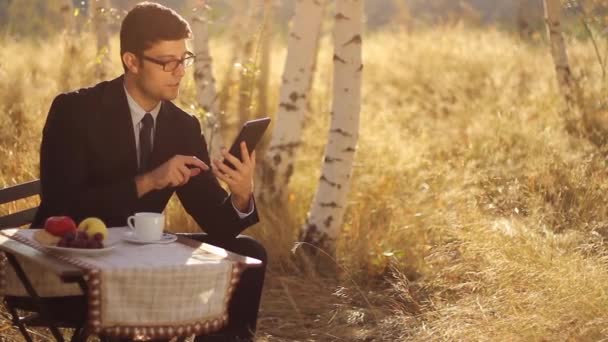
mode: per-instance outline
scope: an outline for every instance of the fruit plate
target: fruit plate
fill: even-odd
[[[86,256],[94,256],[103,254],[107,253],[116,247],[116,245],[110,245],[103,248],[92,249],[84,248],[63,247],[53,246],[46,245],[45,248],[49,249],[49,250],[67,254],[70,254]]]

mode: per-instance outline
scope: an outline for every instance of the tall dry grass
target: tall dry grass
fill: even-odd
[[[298,271],[291,261],[291,251],[317,185],[329,119],[332,51],[328,40],[323,41],[312,97],[312,112],[306,124],[304,141],[290,188],[290,200],[284,213],[261,207],[263,222],[248,231],[262,240],[270,250],[271,265],[260,320],[260,341],[450,340],[590,340],[608,339],[608,278],[605,239],[608,235],[606,156],[604,149],[566,132],[562,105],[548,48],[543,42],[523,42],[503,32],[451,26],[416,32],[385,32],[366,35],[364,47],[364,77],[361,131],[352,188],[336,261],[341,272],[336,279],[322,279]],[[36,177],[40,131],[51,99],[67,81],[72,88],[96,83],[92,76],[93,45],[85,34],[78,55],[73,57],[69,77],[60,68],[63,54],[61,38],[41,44],[4,40],[0,52],[0,101],[3,114],[0,118],[0,184],[7,185]],[[569,41],[571,60],[590,107],[602,99],[601,74],[589,43]],[[195,225],[174,200],[168,209],[169,226],[176,230],[195,230]],[[282,45],[273,50],[273,67],[269,89],[270,103],[276,103],[284,50]],[[231,52],[226,41],[212,41],[216,75],[224,75]],[[184,108],[195,102],[190,77],[179,101]],[[233,125],[225,134],[228,142],[235,134]],[[16,208],[0,207],[2,214]],[[121,70],[116,59],[116,75]],[[238,120],[227,114],[229,122]]]

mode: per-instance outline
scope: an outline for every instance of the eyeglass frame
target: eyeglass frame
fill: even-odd
[[[152,57],[147,56],[142,53],[140,56],[143,60],[146,60],[161,66],[165,72],[174,72],[181,64],[186,68],[193,65],[196,57],[195,53],[190,52],[186,52],[186,56],[178,60],[162,61]],[[166,65],[170,64],[177,62],[176,67],[171,70],[166,70]],[[191,64],[186,65],[186,62],[192,60]]]

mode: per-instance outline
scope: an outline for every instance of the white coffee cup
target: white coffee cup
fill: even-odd
[[[136,238],[142,241],[156,241],[161,239],[165,223],[165,219],[164,215],[160,213],[144,212],[140,212],[128,217],[127,222],[129,228],[133,231]]]

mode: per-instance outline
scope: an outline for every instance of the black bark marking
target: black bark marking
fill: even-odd
[[[346,16],[342,13],[338,13],[335,15],[335,19],[338,20],[350,20],[350,18]]]
[[[325,162],[328,163],[339,162],[344,160],[340,158],[335,158],[327,157],[326,155],[325,160]]]
[[[363,64],[361,64],[359,68],[358,67],[357,72],[361,72],[363,69]]]
[[[351,147],[347,147],[347,148],[342,151],[344,152],[355,152],[355,148]]]
[[[299,108],[295,105],[290,103],[281,102],[279,106],[285,108],[286,111],[295,111]]]
[[[305,96],[304,94],[298,95],[298,93],[294,91],[289,96],[289,97],[292,102],[296,102],[298,99],[299,98],[305,98]]]
[[[325,226],[328,228],[330,227],[331,223],[333,220],[333,216],[328,216],[324,222]]]
[[[298,147],[301,144],[298,142],[292,142],[292,143],[277,145],[270,148],[270,150],[274,151],[275,150],[283,151],[286,150],[289,152],[294,149]]]
[[[325,208],[329,207],[330,208],[342,208],[337,203],[332,201],[333,202],[324,202],[320,203],[320,206]]]
[[[350,40],[343,44],[343,46],[345,46],[351,44],[361,44],[362,42],[361,35],[357,34],[358,35],[353,36]]]
[[[286,181],[289,181],[290,177],[292,176],[294,167],[293,164],[289,164],[287,168],[285,173],[285,177]]]
[[[346,61],[338,56],[339,55],[334,54],[333,59],[335,61],[342,62],[340,63],[346,64]]]
[[[322,177],[321,175],[320,181],[325,182],[331,186],[332,187],[337,187],[338,185],[337,183],[333,182],[332,182],[325,177],[325,175],[323,175]]]
[[[290,36],[297,40],[301,40],[301,37],[298,35],[292,32],[291,34],[290,32]]]
[[[329,131],[331,132],[329,133],[336,133],[341,135],[345,137],[352,137],[352,134],[349,133],[339,128]]]
[[[277,154],[273,157],[273,161],[276,167],[281,161],[281,156],[278,154]]]
[[[312,224],[308,223],[307,225],[308,227],[307,231],[311,234],[315,234],[318,230],[317,226],[314,224]]]

